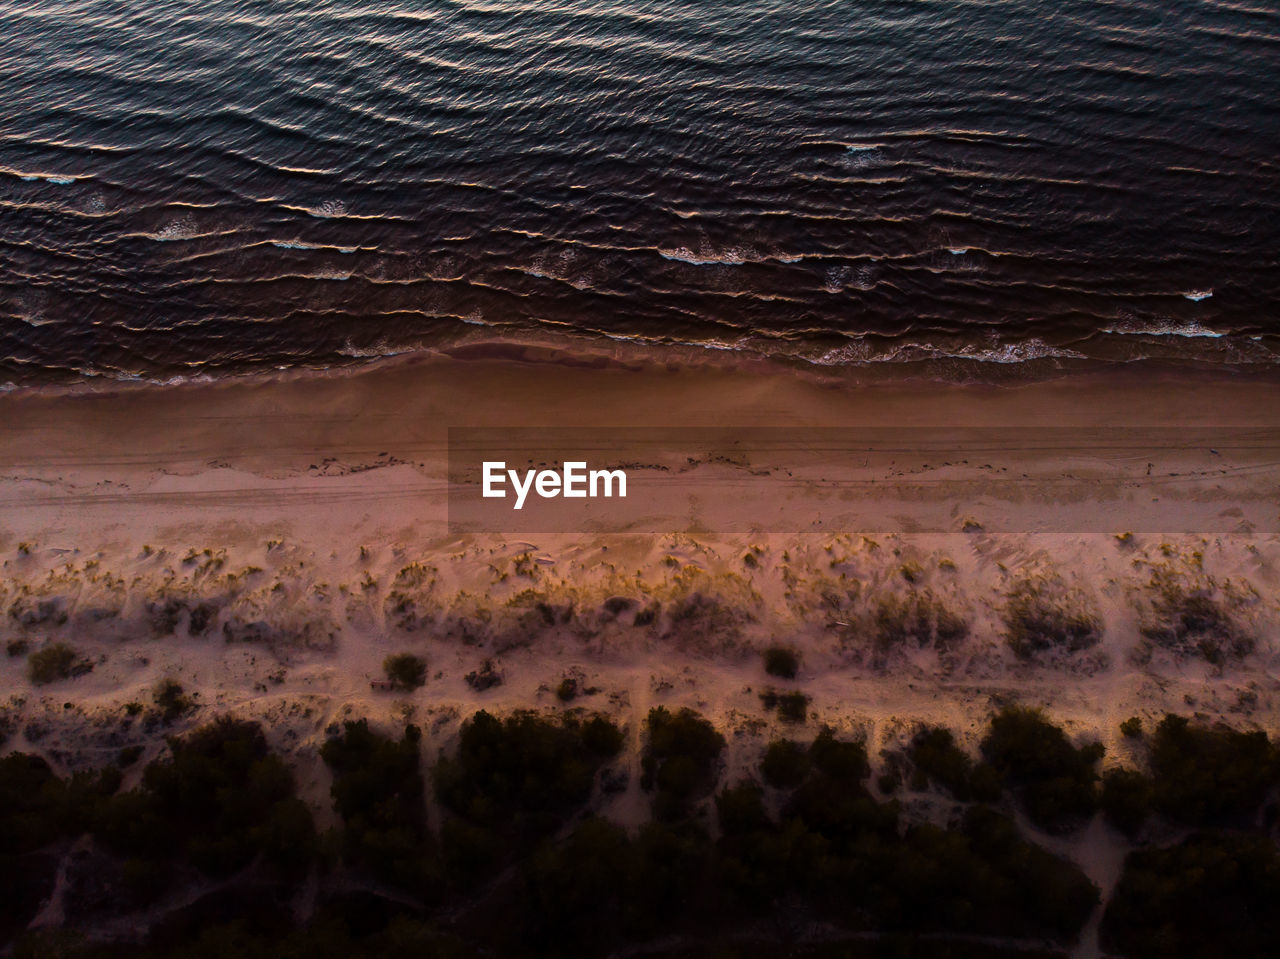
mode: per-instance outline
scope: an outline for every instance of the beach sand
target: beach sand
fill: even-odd
[[[41,751],[62,771],[103,763],[130,742],[158,753],[160,735],[224,712],[264,720],[275,743],[296,756],[304,792],[326,818],[328,777],[316,753],[328,727],[346,717],[422,724],[429,754],[449,746],[460,722],[476,709],[562,708],[555,691],[567,675],[585,692],[572,703],[619,718],[635,742],[651,705],[695,706],[730,734],[728,782],[755,762],[773,735],[810,736],[821,723],[866,736],[872,760],[905,742],[922,721],[948,725],[973,748],[992,710],[1007,701],[1042,706],[1075,737],[1104,741],[1111,764],[1129,755],[1118,723],[1178,711],[1276,732],[1280,461],[1270,446],[1280,383],[1205,375],[1081,376],[1009,388],[913,383],[857,386],[765,366],[645,364],[627,359],[496,352],[385,363],[354,371],[92,392],[15,392],[0,398],[0,630],[15,652],[0,659],[4,748]],[[1008,430],[1003,446],[963,466],[903,455],[867,462],[856,484],[812,450],[804,461],[699,462],[647,505],[651,532],[567,532],[514,536],[448,526],[447,428],[673,427],[791,427]],[[1098,629],[1082,649],[1015,649],[1009,640],[1010,596],[1029,590],[1050,608],[1082,612]],[[128,719],[127,703],[149,704],[160,679],[175,678],[199,705],[189,717],[160,732]],[[21,651],[63,640],[94,664],[88,675],[33,687]],[[403,650],[426,656],[427,685],[411,694],[371,690],[386,655]],[[1202,597],[1218,615],[1211,638],[1159,635],[1186,596]],[[1036,445],[1038,430],[1129,431],[1122,451]],[[806,725],[786,725],[760,701],[764,689],[800,689],[812,698]],[[765,676],[759,652],[775,642],[799,649],[803,665],[794,683]],[[632,767],[630,787],[607,801],[604,813],[634,825],[647,809]],[[1117,858],[1088,838],[1076,856],[1105,881]],[[786,503],[788,531],[755,519],[766,502]],[[1238,437],[1254,430],[1258,443],[1208,448],[1213,436]],[[501,684],[467,682],[489,661]],[[806,514],[823,517],[821,528],[799,532]],[[743,495],[704,500],[738,483]]]

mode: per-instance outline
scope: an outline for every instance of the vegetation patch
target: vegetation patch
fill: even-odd
[[[1147,604],[1140,627],[1141,634],[1152,645],[1183,657],[1200,658],[1215,665],[1242,658],[1253,652],[1257,640],[1238,622],[1237,611],[1246,599],[1231,583],[1221,584],[1203,572],[1199,555],[1178,563],[1167,562],[1154,567],[1147,589]]]
[[[914,736],[908,751],[908,756],[915,767],[911,787],[918,790],[926,789],[930,783],[937,785],[962,802],[973,801],[992,802],[999,798],[1001,790],[1001,779],[995,768],[984,762],[975,763],[956,743],[950,730],[940,727],[925,727]]]
[[[28,655],[28,676],[33,684],[42,685],[87,674],[93,670],[93,661],[81,656],[73,647],[56,641]]]
[[[1006,640],[1017,657],[1024,660],[1035,660],[1057,654],[1075,654],[1098,645],[1103,633],[1101,618],[1094,604],[1082,590],[1068,586],[1064,580],[1056,576],[1023,579],[1008,592],[1003,613]]]
[[[1095,811],[1097,804],[1097,765],[1104,754],[1104,747],[1096,742],[1076,749],[1060,728],[1050,723],[1039,710],[1010,705],[995,715],[988,734],[980,746],[984,758],[1015,790],[1029,818],[1042,829],[1063,831],[1079,825]]]
[[[716,762],[725,745],[724,737],[704,718],[692,710],[684,708],[673,714],[661,705],[650,710],[646,720],[647,740],[642,760],[642,787],[655,793],[653,807],[656,818],[661,821],[670,821],[688,817],[693,802],[710,791],[714,786]]]
[[[764,666],[765,670],[769,675],[788,680],[795,679],[799,669],[800,659],[798,652],[790,647],[779,646],[775,645],[766,649],[763,655]]]
[[[422,657],[406,652],[389,656],[384,660],[383,667],[387,680],[397,689],[404,691],[411,691],[425,686],[427,673],[427,663]]]
[[[409,724],[398,741],[376,732],[363,720],[344,723],[342,734],[330,737],[321,748],[321,756],[334,775],[331,796],[344,824],[343,854],[348,866],[423,898],[431,897],[439,891],[441,879],[439,861],[427,829],[424,782],[420,766],[420,729]]]
[[[1280,953],[1280,912],[1274,906],[1280,899],[1280,861],[1274,844],[1268,837],[1231,835],[1195,834],[1172,848],[1135,850],[1126,859],[1123,873],[1109,901],[1100,929],[1105,949],[1137,959],[1163,959],[1167,957],[1270,956]]]

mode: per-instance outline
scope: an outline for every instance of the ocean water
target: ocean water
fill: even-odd
[[[385,354],[503,340],[739,351],[821,368],[884,369],[966,377],[1040,375],[1117,363],[1268,369],[1280,361],[1280,3],[1176,0],[881,0],[799,3],[776,0],[515,0],[482,2],[331,0],[3,0],[0,69],[0,383],[26,384],[93,377],[156,378],[347,363]]]

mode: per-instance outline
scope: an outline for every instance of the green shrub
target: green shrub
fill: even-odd
[[[444,807],[473,826],[494,830],[502,836],[509,851],[516,851],[557,828],[589,799],[595,774],[604,759],[617,753],[622,743],[621,731],[605,717],[595,715],[584,722],[572,715],[551,720],[523,710],[501,720],[482,710],[463,723],[457,754],[440,758],[433,772],[434,790]]]
[[[556,695],[558,700],[564,703],[568,703],[575,699],[579,692],[577,679],[571,677],[564,677],[556,690]]]
[[[687,814],[689,802],[709,791],[713,783],[714,764],[725,744],[724,739],[707,720],[686,707],[674,714],[660,706],[650,710],[646,720],[648,739],[642,759],[642,786],[647,790],[655,790],[654,811],[660,820],[678,819]]]
[[[1129,769],[1118,768],[1109,770],[1103,775],[1100,806],[1110,822],[1124,833],[1131,836],[1138,832],[1153,810],[1154,791],[1150,778],[1137,771]]]
[[[1135,850],[1126,858],[1124,870],[1108,904],[1100,930],[1105,949],[1138,959],[1197,957],[1273,956],[1280,953],[1280,912],[1274,906],[1280,899],[1280,858],[1271,839],[1264,837],[1197,834],[1171,848]]]
[[[908,753],[916,768],[913,784],[914,788],[921,789],[933,782],[961,801],[993,801],[998,798],[1000,790],[999,774],[984,762],[976,766],[967,754],[956,745],[951,731],[941,727],[926,727],[914,737]]]
[[[131,858],[154,862],[187,861],[210,876],[227,877],[259,857],[291,878],[305,874],[316,852],[316,837],[310,811],[296,796],[292,774],[279,756],[269,751],[262,728],[255,723],[222,719],[169,742],[172,756],[147,765],[139,788],[112,798],[103,811],[102,837],[109,848]]]
[[[806,749],[793,741],[779,739],[771,742],[767,748],[761,764],[761,772],[767,784],[780,789],[789,789],[799,785],[807,775],[810,767],[810,758]]]
[[[763,794],[761,788],[753,782],[747,781],[725,789],[717,796],[715,801],[718,820],[722,834],[730,836],[741,835],[767,827],[771,824],[763,805]]]
[[[1041,828],[1057,831],[1073,827],[1096,810],[1096,766],[1104,754],[1104,747],[1097,742],[1078,749],[1072,746],[1061,729],[1048,722],[1040,711],[1011,705],[993,716],[990,730],[981,747],[984,758],[1017,789],[1018,795],[1030,819]]]
[[[41,649],[30,654],[28,658],[28,672],[31,682],[37,685],[42,685],[86,674],[94,669],[92,662],[80,656],[75,649],[64,643],[52,643]]]
[[[779,719],[785,722],[795,724],[803,724],[807,720],[810,698],[802,692],[794,691],[778,695],[777,712]]]
[[[345,857],[350,864],[382,880],[419,895],[429,895],[436,892],[440,877],[427,829],[424,796],[424,783],[420,767],[420,732],[416,726],[408,725],[398,741],[371,730],[366,719],[344,723],[342,735],[327,739],[321,749],[321,757],[333,773],[331,792],[336,808],[346,827],[343,834]]]
[[[1020,581],[1008,594],[1003,615],[1007,641],[1017,657],[1027,660],[1052,652],[1076,653],[1094,646],[1102,639],[1102,621],[1093,604],[1081,590],[1069,588],[1059,577]]]
[[[874,620],[878,648],[883,651],[908,645],[923,647],[933,643],[938,649],[945,649],[965,638],[969,631],[969,623],[961,616],[953,612],[929,590],[912,590],[904,596],[884,595],[877,601]]]
[[[170,723],[192,711],[195,707],[195,703],[192,697],[185,695],[183,687],[176,681],[170,678],[165,678],[158,683],[153,691],[153,700],[160,712],[164,722]]]
[[[763,656],[765,672],[769,675],[790,680],[795,678],[798,672],[800,662],[799,655],[794,649],[781,646],[771,646],[765,650]]]
[[[423,658],[407,652],[389,656],[384,660],[383,667],[387,680],[398,689],[408,691],[422,687],[426,683],[427,665]]]
[[[1224,728],[1193,727],[1186,718],[1169,715],[1159,724],[1150,741],[1150,761],[1157,808],[1166,815],[1187,825],[1199,826],[1250,821],[1277,777],[1278,767],[1276,751],[1263,732],[1241,732]]]
[[[864,780],[871,774],[864,743],[843,741],[836,739],[834,731],[829,727],[824,727],[815,739],[809,750],[809,756],[815,768],[824,775],[838,782],[852,783]]]

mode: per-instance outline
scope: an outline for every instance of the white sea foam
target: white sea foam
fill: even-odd
[[[74,176],[70,176],[59,174],[29,173],[15,173],[20,179],[26,182],[33,182],[42,181],[56,185],[69,185],[74,183],[78,178]]]
[[[988,346],[976,345],[946,347],[924,342],[903,343],[878,351],[862,340],[829,350],[812,361],[822,366],[863,365],[882,363],[901,363],[951,360],[1008,365],[1046,359],[1085,359],[1085,355],[1074,350],[1050,345],[1035,337],[1029,340]]]
[[[320,218],[333,218],[345,216],[347,213],[347,206],[345,202],[337,199],[329,199],[321,203],[319,207],[314,208],[307,210],[311,215]]]
[[[1154,323],[1134,323],[1116,327],[1104,328],[1103,333],[1120,335],[1173,336],[1191,338],[1222,338],[1225,334],[1207,328],[1196,322],[1181,324],[1166,321]]]
[[[1185,298],[1194,302],[1199,302],[1213,296],[1213,290],[1208,290],[1206,291],[1194,291],[1182,294]]]
[[[696,253],[684,247],[673,250],[658,249],[658,253],[665,259],[682,262],[693,265],[742,265],[747,262],[741,249],[732,249],[719,254],[711,253]]]
[[[151,239],[162,242],[166,242],[190,239],[197,235],[197,229],[194,219],[189,215],[184,215],[169,222],[156,233],[148,235]]]

